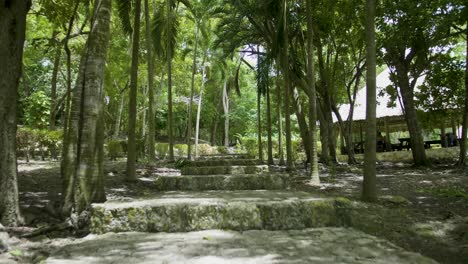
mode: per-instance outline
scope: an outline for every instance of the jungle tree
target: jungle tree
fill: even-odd
[[[16,151],[17,110],[17,98],[19,82],[22,71],[23,44],[25,39],[26,23],[26,15],[31,5],[31,1],[6,1],[4,0],[0,2],[0,45],[0,58],[2,58],[2,63],[0,63],[0,121],[0,154],[0,190],[2,194],[0,197],[0,223],[9,226],[16,226],[22,222],[19,209],[18,198]]]
[[[105,200],[103,162],[104,152],[103,148],[104,138],[103,115],[103,99],[104,92],[103,88],[104,72],[106,61],[106,56],[110,33],[111,0],[95,1],[93,16],[91,20],[90,31],[83,56],[81,58],[78,76],[73,94],[68,130],[64,136],[65,140],[62,167],[62,176],[65,182],[63,191],[64,201],[62,212],[66,216],[73,212],[80,213],[87,209],[92,202],[101,202]]]
[[[377,200],[376,183],[376,104],[376,55],[375,32],[375,0],[366,0],[366,22],[365,26],[366,30],[366,59],[367,63],[366,80],[367,91],[366,102],[366,137],[365,144],[364,167],[364,176],[362,198],[363,200],[372,202]]]

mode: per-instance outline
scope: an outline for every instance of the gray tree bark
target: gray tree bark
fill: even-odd
[[[283,33],[283,45],[282,49],[283,61],[283,73],[285,89],[284,103],[285,113],[285,121],[286,143],[286,166],[288,171],[291,171],[295,169],[292,154],[291,130],[290,109],[290,102],[291,98],[290,87],[291,84],[289,76],[289,58],[288,49],[289,45],[288,32],[288,25],[287,20],[288,12],[287,1],[284,1],[283,19],[284,19],[283,26],[284,24]]]
[[[227,91],[227,87],[226,80],[223,87],[223,95],[222,99],[224,112],[224,131],[225,135],[224,140],[224,145],[225,147],[229,147],[229,96]]]
[[[173,124],[172,97],[172,55],[171,38],[173,33],[171,29],[172,21],[172,13],[171,0],[166,0],[167,16],[167,37],[166,41],[167,41],[166,45],[167,49],[167,63],[168,85],[168,126],[169,148],[169,161],[174,161],[174,140],[173,136],[174,132]]]
[[[270,87],[268,85],[266,93],[267,99],[267,137],[268,155],[268,160],[267,158],[268,165],[274,165],[273,154],[272,132],[271,110],[271,108]]]
[[[156,129],[155,125],[154,90],[154,62],[153,51],[151,43],[152,43],[150,24],[150,18],[149,1],[145,0],[144,4],[145,8],[145,23],[146,43],[148,66],[148,95],[149,99],[148,116],[148,130],[147,143],[146,156],[150,162],[155,160],[155,129]]]
[[[23,47],[25,38],[26,24],[26,15],[31,5],[31,1],[14,1],[0,0],[0,98],[0,194],[0,223],[6,226],[16,226],[22,223],[22,220],[19,208],[18,199],[16,148],[17,112],[18,91],[19,83],[22,71],[22,65]]]
[[[463,121],[463,125],[460,146],[460,153],[459,160],[458,162],[460,166],[464,166],[466,164],[467,148],[468,125],[468,22],[467,25],[465,37],[467,38],[465,58],[465,92],[465,100],[464,104]]]
[[[309,134],[310,148],[305,150],[309,152],[310,162],[310,168],[309,175],[311,184],[318,185],[320,184],[320,180],[318,170],[317,140],[317,129],[316,125],[317,117],[317,106],[316,104],[317,100],[316,95],[315,78],[314,51],[313,38],[314,34],[313,29],[313,23],[312,12],[313,12],[311,0],[306,0],[307,16],[307,39],[308,53],[307,60],[307,76],[309,88],[309,124],[310,130]]]
[[[277,66],[276,81],[276,91],[277,107],[276,112],[277,110],[278,122],[278,149],[279,161],[279,165],[282,166],[285,164],[283,148],[283,136],[282,115],[282,107],[281,92],[281,88],[279,74],[279,66]],[[280,63],[278,59],[278,64]]]
[[[136,130],[137,108],[138,72],[139,59],[138,56],[140,40],[140,22],[141,4],[141,0],[137,0],[135,3],[133,30],[132,43],[132,58],[131,69],[129,97],[129,102],[128,133],[127,155],[126,174],[126,180],[130,182],[137,181],[136,170],[137,153],[136,144]]]
[[[196,24],[196,28],[197,26],[195,37],[195,45],[193,57],[192,71],[191,82],[191,92],[190,96],[188,122],[187,140],[188,150],[187,157],[190,161],[192,158],[191,150],[192,146],[191,142],[192,132],[192,109],[194,93],[195,80],[196,68],[196,60],[198,48],[198,44],[199,26],[197,21]]]
[[[367,97],[366,118],[367,122],[366,133],[364,163],[364,176],[362,198],[365,201],[373,202],[377,200],[376,179],[376,97],[376,55],[375,32],[375,0],[367,0],[366,5],[366,22],[365,26],[366,30],[366,48],[367,52],[366,56],[367,64],[366,80],[367,92]]]
[[[75,88],[71,107],[69,128],[65,136],[67,144],[66,151],[63,156],[62,171],[66,184],[64,192],[64,204],[61,212],[67,216],[73,211],[79,213],[87,209],[94,200],[106,200],[103,196],[103,186],[104,176],[102,167],[103,155],[103,135],[102,109],[104,91],[103,87],[107,48],[109,40],[110,30],[111,0],[100,0],[95,3],[90,32],[80,64],[80,69]]]

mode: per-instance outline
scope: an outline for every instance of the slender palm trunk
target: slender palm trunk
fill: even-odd
[[[148,95],[149,99],[148,116],[148,134],[146,142],[147,142],[146,147],[146,156],[150,162],[155,160],[155,125],[154,90],[154,59],[153,54],[151,33],[150,26],[150,19],[149,0],[144,0],[145,14],[145,22],[146,44],[147,53],[148,69],[147,77],[148,79]]]
[[[224,131],[225,135],[224,140],[224,145],[225,147],[229,147],[229,98],[227,90],[227,84],[225,80],[223,88],[223,105],[225,121],[224,124]]]
[[[69,141],[70,137],[68,136],[70,124],[70,117],[72,94],[72,83],[71,60],[71,51],[69,47],[69,39],[77,13],[80,2],[79,0],[76,0],[75,3],[73,14],[70,19],[68,25],[68,29],[64,44],[64,49],[66,53],[67,88],[65,102],[65,106],[63,128],[63,135],[61,168],[62,184],[63,194],[67,193],[66,191],[69,186],[74,186],[68,183],[74,179],[67,178],[72,173],[65,172],[63,168],[68,168],[72,166],[67,163],[76,159],[73,157],[64,158],[69,154]],[[82,71],[83,55],[80,62],[79,71]],[[73,198],[70,197],[65,200],[70,200]],[[71,191],[67,192],[71,195],[72,193]],[[71,151],[70,153],[76,153]]]
[[[140,40],[139,42],[140,34],[140,20],[141,4],[141,0],[136,0],[135,3],[133,30],[132,43],[132,55],[131,72],[130,81],[129,102],[128,133],[127,159],[126,172],[126,180],[131,182],[137,180],[136,171],[137,150],[136,147],[136,130],[137,108],[138,72],[138,66],[139,60],[138,55]]]
[[[172,49],[170,40],[173,34],[171,29],[172,19],[172,9],[170,0],[166,0],[167,16],[167,37],[166,41],[167,49],[167,63],[168,85],[168,126],[169,148],[169,161],[174,161],[174,153],[173,122],[173,114],[172,107],[173,109],[172,94]]]
[[[317,106],[316,104],[317,100],[316,96],[315,79],[314,51],[313,38],[314,34],[313,30],[312,7],[312,0],[306,0],[307,12],[307,33],[308,55],[307,76],[309,87],[309,123],[310,131],[309,133],[310,149],[305,151],[309,151],[310,155],[310,172],[309,170],[310,183],[316,185],[320,184],[320,180],[318,170],[317,140],[317,129],[316,125],[317,117]]]
[[[16,226],[22,223],[18,201],[17,169],[16,156],[16,147],[17,113],[18,88],[22,70],[22,66],[23,46],[25,38],[26,24],[26,15],[31,4],[30,1],[0,1],[0,58],[2,58],[0,65],[0,169],[0,223],[9,226]]]
[[[277,107],[276,112],[277,110],[278,122],[278,147],[279,165],[281,166],[285,165],[284,155],[283,148],[283,140],[282,142],[283,137],[282,118],[282,108],[281,91],[279,73],[279,66],[277,66],[276,77],[276,91]]]
[[[285,113],[285,118],[286,142],[286,156],[287,160],[286,165],[288,171],[294,170],[294,166],[292,152],[292,141],[290,113],[290,107],[291,95],[290,90],[289,67],[289,58],[288,49],[289,45],[288,32],[287,13],[288,15],[287,1],[284,1],[283,20],[284,18],[284,28],[282,29],[284,33],[283,40],[283,73],[285,89],[284,103]]]
[[[104,91],[103,86],[107,49],[110,33],[111,0],[100,0],[95,3],[94,12],[90,32],[85,48],[85,52],[82,58],[73,98],[70,116],[70,125],[67,135],[67,151],[63,158],[67,160],[63,163],[62,172],[66,174],[64,178],[68,180],[64,195],[64,205],[61,211],[68,216],[73,210],[79,213],[87,209],[92,201],[106,199],[102,196],[103,172],[102,166],[103,154],[103,135],[102,108]],[[99,193],[99,197],[95,196]]]
[[[467,38],[465,58],[465,97],[463,119],[463,125],[460,146],[460,151],[459,162],[458,162],[460,166],[464,166],[466,164],[467,148],[468,125],[468,22],[467,25],[466,32],[465,36]]]
[[[189,106],[188,127],[187,136],[187,140],[188,150],[187,157],[190,161],[192,159],[191,150],[192,125],[192,109],[194,93],[195,80],[196,68],[196,60],[198,47],[198,43],[199,27],[197,22],[196,24],[195,45],[193,57],[192,71],[191,82],[191,92]]]
[[[49,124],[49,130],[51,131],[55,130],[55,120],[57,104],[57,89],[58,75],[60,67],[61,58],[62,52],[62,46],[57,44],[56,51],[53,66],[52,78],[51,83],[51,96],[50,100],[51,104],[50,103]]]
[[[124,105],[124,98],[125,98],[124,94],[122,94],[119,106],[118,113],[114,127],[113,136],[114,139],[116,139],[119,137],[120,131],[120,127],[122,116]]]
[[[142,105],[142,112],[141,125],[142,123],[141,130],[141,134],[140,138],[144,140],[145,143],[146,141],[146,135],[147,131],[146,127],[147,113],[147,109],[145,104],[145,100],[143,100]],[[147,87],[143,85],[142,88],[142,93],[145,99],[148,95]],[[138,151],[138,146],[137,149]]]
[[[257,90],[257,127],[258,151],[259,159],[262,163],[263,161],[263,153],[262,134],[262,130],[261,111],[261,92],[258,88]]]
[[[266,91],[267,103],[267,132],[268,158],[268,165],[274,165],[273,154],[272,132],[271,110],[271,104],[270,91],[270,87],[268,86]]]
[[[366,136],[366,143],[364,159],[364,176],[362,198],[363,200],[372,202],[377,200],[376,179],[376,56],[375,33],[375,0],[367,0],[366,9],[366,39],[367,61],[367,78],[366,82],[367,88],[367,98],[366,117],[367,121]]]
[[[198,150],[199,133],[200,125],[201,109],[202,105],[203,91],[205,80],[205,72],[204,61],[202,64],[203,69],[202,72],[202,83],[200,88],[200,92],[197,110],[196,124],[195,135],[195,158],[197,159],[199,155]]]

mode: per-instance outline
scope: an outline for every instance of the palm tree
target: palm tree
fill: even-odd
[[[64,197],[64,204],[61,212],[67,216],[74,210],[79,213],[87,209],[91,203],[97,201],[101,202],[105,200],[103,172],[103,141],[104,137],[103,118],[103,104],[104,94],[103,83],[107,49],[110,33],[111,0],[103,0],[96,3],[94,9],[92,23],[88,39],[85,46],[85,52],[81,59],[76,85],[73,95],[69,121],[69,129],[64,136],[66,144],[64,148],[62,168],[62,176],[65,181],[63,193]]]
[[[141,0],[136,0],[134,8],[134,18],[132,40],[132,58],[131,67],[129,99],[128,135],[127,160],[126,181],[137,181],[136,170],[136,162],[137,158],[136,147],[136,126],[137,104],[137,95],[138,75],[139,59],[138,55],[140,39],[140,20],[141,4]]]
[[[284,99],[285,117],[286,147],[286,156],[287,160],[286,165],[288,171],[294,170],[294,165],[292,155],[291,131],[290,108],[291,94],[289,72],[289,66],[290,66],[288,50],[289,49],[288,24],[288,9],[287,0],[283,0],[283,7],[282,20],[283,26],[281,29],[283,33],[282,52],[283,73],[284,81],[285,94]]]
[[[465,29],[465,37],[467,40],[466,44],[465,63],[465,96],[464,100],[465,100],[463,116],[463,125],[461,138],[460,149],[460,153],[459,160],[458,162],[460,166],[464,166],[466,163],[467,158],[466,157],[467,147],[468,125],[468,22]],[[465,8],[465,13],[468,13],[466,7]]]
[[[366,59],[367,65],[366,79],[367,93],[367,101],[366,116],[367,122],[365,146],[365,154],[363,190],[362,197],[363,200],[372,202],[377,200],[376,183],[376,55],[375,32],[375,0],[367,0],[366,5],[366,22],[365,26],[366,30],[366,43],[367,55]]]
[[[147,149],[146,153],[149,161],[154,161],[155,157],[155,126],[154,91],[154,62],[152,42],[150,24],[149,0],[144,0],[145,12],[145,22],[146,44],[147,53],[148,69],[148,95],[149,99],[148,116],[148,126]]]
[[[192,118],[193,102],[195,86],[195,80],[197,60],[199,44],[199,38],[200,32],[205,40],[209,39],[207,31],[207,24],[208,18],[210,18],[219,11],[217,3],[212,3],[215,1],[203,1],[195,2],[193,5],[189,6],[190,13],[188,17],[191,20],[195,23],[195,40],[193,53],[191,83],[191,90],[189,104],[188,128],[187,135],[188,153],[187,157],[189,160],[192,159],[191,143],[192,127]],[[194,140],[198,141],[198,137]],[[203,58],[203,63],[206,60]],[[197,118],[197,122],[199,121]]]
[[[309,132],[310,140],[310,170],[309,174],[310,178],[310,182],[313,184],[320,184],[320,180],[318,172],[317,142],[317,129],[316,125],[317,117],[317,113],[315,81],[314,60],[313,30],[312,7],[312,0],[306,0],[307,18],[307,32],[308,54],[307,76],[308,80],[309,90],[309,120],[310,134]]]

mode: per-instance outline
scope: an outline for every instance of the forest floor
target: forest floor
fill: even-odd
[[[422,168],[411,167],[409,152],[389,153],[379,153],[379,162],[377,170],[377,185],[380,198],[377,204],[366,204],[368,219],[365,223],[356,223],[355,228],[375,236],[384,238],[407,250],[417,252],[443,263],[468,263],[468,171],[466,167],[461,169],[453,166],[456,155],[456,148],[450,151],[434,149],[427,153],[432,159],[432,165]],[[9,233],[14,234],[10,240],[12,251],[10,251],[8,262],[14,263],[12,255],[22,259],[26,256],[28,260],[35,257],[27,255],[41,250],[43,255],[47,255],[51,249],[65,243],[63,239],[71,240],[86,234],[65,232],[59,230],[27,239],[14,237],[15,234],[26,233],[42,227],[60,223],[62,221],[57,216],[57,209],[60,203],[61,182],[60,177],[59,162],[45,161],[32,161],[28,163],[19,161],[19,183],[21,207],[27,227]],[[351,166],[342,163],[327,168],[321,167],[321,187],[308,186],[305,178],[306,172],[303,168],[298,170],[295,188],[313,193],[317,195],[346,197],[352,200],[359,200],[362,181],[362,165]],[[151,187],[156,174],[178,174],[179,171],[162,162],[151,166],[141,166],[138,171],[141,181],[131,184],[124,182],[125,162],[108,162],[105,167],[107,178],[106,189],[109,200],[132,200],[154,192]],[[0,257],[0,263],[8,260],[3,253]]]

